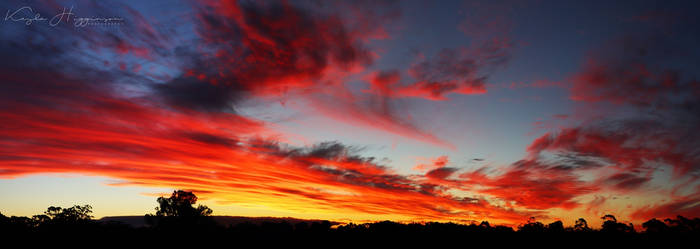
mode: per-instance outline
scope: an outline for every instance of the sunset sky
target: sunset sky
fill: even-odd
[[[168,1],[1,1],[0,35],[0,212],[5,215],[35,215],[52,205],[92,204],[95,217],[154,213],[155,198],[181,188],[192,191],[218,215],[277,216],[361,222],[378,220],[467,222],[487,220],[494,224],[517,225],[532,217],[544,222],[562,220],[568,226],[581,216],[597,227],[605,213],[615,214],[620,221],[638,223],[654,217],[700,216],[700,17],[696,1]]]

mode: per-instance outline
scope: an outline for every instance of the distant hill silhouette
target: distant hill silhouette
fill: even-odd
[[[135,228],[145,227],[146,225],[145,219],[144,216],[107,216],[97,220],[100,223],[106,224],[109,223],[119,223],[128,225]]]

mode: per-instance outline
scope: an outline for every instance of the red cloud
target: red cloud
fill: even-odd
[[[443,180],[449,177],[457,171],[459,169],[453,168],[448,168],[444,167],[442,168],[438,168],[431,170],[430,171],[426,173],[426,177],[436,180]]]
[[[0,123],[0,176],[13,177],[38,173],[76,173],[105,176],[123,180],[120,185],[128,184],[182,188],[202,193],[203,197],[227,203],[263,205],[294,211],[329,212],[339,214],[374,214],[406,219],[447,220],[460,219],[495,219],[505,222],[514,223],[529,215],[490,204],[485,200],[465,200],[434,191],[424,182],[398,175],[369,159],[354,155],[351,148],[335,143],[327,143],[308,148],[286,148],[273,141],[254,139],[257,135],[267,133],[264,123],[233,114],[218,112],[195,112],[188,109],[174,109],[148,100],[113,96],[107,91],[99,91],[76,79],[57,74],[34,73],[35,78],[14,77],[9,80],[22,84],[3,85],[0,116],[5,122]],[[25,95],[11,94],[22,90]]]
[[[681,41],[685,33],[670,32],[666,29],[660,30],[655,27],[646,27],[643,33],[629,34],[604,44],[597,50],[590,52],[580,71],[571,78],[570,98],[579,102],[585,112],[597,112],[595,103],[607,108],[613,103],[620,107],[606,110],[608,116],[597,115],[596,120],[589,120],[578,127],[563,129],[558,132],[544,135],[536,139],[527,147],[528,155],[527,160],[548,163],[548,168],[567,174],[574,172],[585,173],[593,178],[589,183],[602,189],[625,193],[630,192],[646,193],[651,189],[660,188],[671,193],[671,199],[663,204],[647,206],[636,211],[632,216],[636,219],[671,216],[677,214],[697,215],[697,191],[695,187],[700,159],[697,154],[698,140],[696,132],[699,123],[698,114],[700,107],[696,93],[697,83],[694,72],[679,70],[684,64],[693,63],[677,56],[694,50]],[[654,178],[667,169],[672,169],[671,181],[655,186]],[[591,206],[596,206],[603,202],[596,197]],[[690,197],[676,196],[680,192],[691,193]],[[679,28],[669,24],[669,29]],[[679,23],[689,21],[678,19]],[[617,109],[625,112],[614,113]]]
[[[648,169],[644,166],[646,162],[660,162],[669,164],[674,168],[676,177],[682,177],[693,168],[698,159],[691,154],[685,152],[685,145],[681,144],[673,134],[663,132],[657,129],[659,124],[655,122],[624,122],[617,124],[610,124],[611,128],[605,129],[601,127],[577,128],[565,129],[554,135],[546,134],[534,141],[528,148],[531,157],[535,157],[544,151],[557,152],[570,152],[602,158],[609,160],[611,165],[615,165],[624,172],[636,172],[643,173]],[[632,180],[629,174],[621,174],[607,179],[620,187],[638,186],[644,182],[645,176]],[[631,180],[637,184],[623,184]],[[622,129],[616,129],[615,126],[621,126]]]
[[[210,3],[215,12],[201,11],[200,18],[202,25],[198,31],[209,46],[215,48],[214,57],[210,66],[217,70],[203,71],[206,75],[226,84],[236,84],[260,94],[278,94],[287,90],[312,86],[330,70],[348,70],[370,64],[371,60],[368,50],[363,47],[360,37],[346,27],[341,19],[335,16],[308,12],[298,7],[286,3],[265,5],[226,1],[219,3]]]
[[[378,22],[387,18],[373,10],[368,12],[369,18],[358,21],[346,21],[342,15],[327,10],[323,12],[286,3],[263,4],[244,2],[225,1],[208,3],[200,10],[197,31],[207,49],[203,51],[196,51],[188,55],[192,61],[187,74],[172,81],[155,87],[156,92],[168,102],[182,107],[210,111],[229,109],[242,99],[253,97],[299,97],[309,102],[316,112],[339,121],[370,128],[450,148],[454,146],[422,129],[399,115],[390,106],[383,93],[381,99],[373,101],[353,93],[343,85],[347,77],[361,72],[372,63],[371,51],[366,48],[366,36],[373,36],[372,29],[381,28]],[[397,80],[398,75],[377,75],[380,81]],[[354,16],[363,12],[353,11]],[[375,89],[387,93],[386,89]]]
[[[401,77],[399,72],[395,70],[388,71],[384,71],[374,72],[369,78],[371,88],[367,91],[382,96],[391,96],[393,93],[393,88],[395,84],[399,83]]]
[[[597,49],[590,52],[582,66],[580,72],[575,73],[571,78],[572,84],[570,98],[577,101],[594,102],[608,102],[618,104],[625,104],[641,108],[658,108],[670,111],[681,100],[693,97],[687,94],[695,83],[695,75],[690,71],[684,72],[679,65],[693,62],[684,58],[677,58],[672,55],[687,53],[688,46],[680,41],[680,34],[669,34],[667,30],[662,31],[650,27],[644,33],[636,34],[626,34],[618,38],[605,43]]]
[[[407,73],[416,81],[410,84],[400,84],[397,71],[390,71],[375,73],[374,77],[370,79],[371,88],[369,92],[391,98],[421,98],[438,101],[447,100],[446,95],[453,93],[468,95],[483,94],[487,92],[485,81],[488,75],[488,71],[508,61],[509,55],[506,51],[510,48],[509,43],[495,40],[475,48],[451,49],[444,49],[431,58],[425,58],[411,66]]]
[[[475,190],[515,204],[522,207],[534,209],[541,209],[558,208],[571,209],[581,205],[573,199],[576,197],[596,191],[597,188],[585,182],[580,180],[575,176],[567,172],[557,171],[546,165],[542,165],[537,162],[531,161],[522,161],[515,164],[513,168],[509,169],[503,174],[495,176],[491,176],[484,174],[482,170],[464,173],[460,175],[461,179]]]
[[[369,81],[373,89],[382,89],[373,93],[392,98],[421,98],[436,101],[443,101],[448,99],[447,95],[452,94],[475,95],[487,93],[486,81],[493,70],[507,63],[510,59],[511,51],[514,45],[510,37],[510,32],[513,26],[509,16],[512,12],[514,6],[499,4],[488,3],[467,6],[468,18],[458,26],[469,36],[471,43],[464,47],[454,49],[444,48],[434,55],[426,57],[421,54],[418,61],[411,66],[406,72],[415,80],[407,84],[400,84],[398,77],[392,79],[390,83],[375,78]]]
[[[650,205],[639,209],[633,212],[630,216],[632,219],[641,220],[647,220],[651,218],[673,218],[679,215],[687,217],[700,217],[700,195],[699,197],[696,190],[696,194],[690,196],[680,197],[662,204]]]
[[[381,106],[367,106],[351,100],[353,97],[348,97],[348,95],[338,94],[336,98],[331,99],[311,96],[309,99],[315,110],[328,117],[353,125],[368,127],[385,132],[428,143],[438,146],[450,149],[456,149],[453,144],[427,132],[408,121],[406,121],[396,115],[387,103],[383,102],[385,99],[380,99]]]
[[[413,170],[420,171],[428,171],[445,167],[449,161],[449,158],[446,156],[441,156],[439,157],[430,159],[430,164],[419,164],[413,167]]]
[[[656,72],[649,69],[646,65],[641,63],[619,64],[597,61],[593,59],[589,59],[583,71],[574,76],[571,99],[579,101],[587,101],[591,102],[602,101],[607,101],[618,104],[623,104],[648,105],[662,98],[666,94],[678,91],[678,74],[672,71]]]
[[[418,82],[411,85],[402,87],[397,90],[399,96],[410,97],[423,98],[437,101],[446,100],[448,99],[444,96],[449,93],[455,93],[467,95],[485,94],[487,91],[482,81],[469,83],[460,84],[453,82]]]

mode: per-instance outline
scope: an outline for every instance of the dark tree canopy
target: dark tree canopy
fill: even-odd
[[[80,205],[75,205],[69,208],[65,208],[50,206],[44,213],[46,217],[37,217],[40,219],[45,219],[47,218],[55,222],[77,222],[90,220],[94,217],[91,215],[92,211],[92,206],[88,205],[78,206]]]
[[[632,224],[626,224],[618,222],[615,216],[608,214],[600,218],[604,220],[601,231],[603,232],[620,233],[630,233],[634,232],[634,228]]]
[[[546,228],[544,224],[538,221],[536,221],[535,217],[530,217],[527,222],[527,223],[520,225],[518,228],[519,231],[528,232],[544,232]]]
[[[667,232],[669,229],[668,225],[667,225],[663,222],[655,218],[654,218],[643,223],[642,226],[648,234],[649,233]]]
[[[160,207],[156,207],[156,216],[181,217],[189,217],[208,216],[212,214],[212,210],[206,206],[202,205],[198,205],[196,208],[192,206],[197,203],[197,197],[191,192],[180,190],[175,190],[169,198],[159,197],[157,201]]]
[[[156,209],[156,215],[146,215],[145,218],[146,223],[159,229],[170,230],[204,230],[212,228],[216,226],[215,221],[211,218],[212,210],[206,206],[202,205],[193,206],[197,201],[197,197],[191,192],[180,190],[175,190],[169,198],[159,197],[157,201],[159,205]]]
[[[547,231],[550,232],[564,232],[565,229],[562,221],[556,221],[547,225]]]
[[[74,205],[73,207],[65,208],[53,206],[48,207],[44,214],[36,215],[27,220],[28,224],[35,227],[42,226],[46,227],[67,226],[88,224],[92,222],[92,206],[88,205]]]
[[[579,219],[575,221],[575,224],[573,228],[574,231],[585,232],[590,231],[593,229],[589,228],[587,221],[583,218],[579,218]]]

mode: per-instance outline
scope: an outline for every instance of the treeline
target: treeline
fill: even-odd
[[[643,231],[636,231],[633,225],[620,222],[612,215],[606,215],[602,217],[604,221],[600,228],[591,228],[585,219],[579,219],[570,227],[565,227],[561,221],[544,224],[532,218],[516,228],[501,226],[493,226],[485,221],[478,224],[464,224],[435,222],[419,223],[401,223],[386,221],[372,223],[335,225],[328,221],[296,221],[262,222],[257,224],[246,222],[226,226],[216,222],[211,215],[212,210],[205,206],[199,205],[195,207],[197,197],[190,192],[176,191],[168,198],[161,197],[157,200],[159,204],[155,214],[144,215],[146,226],[135,227],[119,222],[104,222],[93,219],[91,206],[87,205],[64,208],[51,206],[42,214],[27,217],[7,216],[0,214],[0,234],[6,235],[19,234],[55,234],[59,233],[98,234],[115,234],[135,236],[151,236],[155,234],[164,234],[183,233],[213,236],[263,237],[272,236],[299,236],[352,237],[393,235],[422,236],[473,235],[477,237],[510,235],[536,237],[542,235],[554,235],[560,238],[570,237],[611,236],[637,238],[671,235],[679,235],[700,239],[700,218],[691,219],[680,216],[674,219],[652,219],[641,224]]]
[[[565,227],[561,221],[545,224],[532,219],[514,229],[507,226],[493,226],[485,221],[478,224],[465,224],[436,222],[416,223],[403,223],[388,221],[358,224],[352,223],[334,226],[330,221],[297,222],[277,221],[265,221],[258,224],[251,222],[245,222],[226,226],[218,223],[211,216],[191,217],[161,217],[150,215],[143,216],[147,225],[143,227],[133,227],[125,223],[114,221],[105,222],[92,219],[90,205],[66,208],[56,207],[49,207],[44,214],[29,217],[15,216],[8,217],[0,213],[0,230],[18,232],[52,232],[64,230],[94,230],[98,231],[121,230],[146,230],[161,231],[184,229],[190,230],[194,228],[201,230],[225,230],[230,232],[249,233],[276,233],[280,234],[297,232],[304,233],[312,232],[357,233],[427,233],[431,232],[468,233],[582,233],[687,233],[700,233],[700,218],[691,219],[681,216],[671,219],[660,220],[654,219],[642,223],[643,231],[636,231],[633,225],[618,222],[613,215],[606,215],[601,228],[597,229],[589,227],[584,219],[579,219],[573,227]]]

